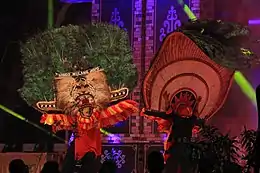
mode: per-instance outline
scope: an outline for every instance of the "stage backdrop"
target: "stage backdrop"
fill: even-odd
[[[155,8],[155,26],[156,38],[155,36],[156,51],[158,50],[162,42],[167,35],[172,32],[179,28],[182,24],[183,23],[188,21],[188,17],[185,13],[183,9],[178,3],[178,1],[168,0],[157,0]],[[189,4],[189,0],[184,0],[185,4]]]
[[[142,49],[141,42],[142,44],[142,15],[142,0],[131,0],[127,1],[123,0],[95,0],[94,9],[92,16],[96,21],[108,22],[117,25],[128,32],[132,47],[133,47],[134,60],[139,72],[148,70],[152,59],[161,45],[162,41],[167,35],[170,32],[174,31],[184,23],[188,21],[188,17],[184,12],[178,1],[166,0],[147,0],[146,11],[146,19],[145,23],[146,29],[146,42],[145,49]],[[210,123],[217,126],[222,132],[229,132],[233,135],[239,135],[244,126],[255,129],[257,125],[257,113],[256,108],[241,90],[239,86],[234,81],[226,102],[221,110],[211,119]],[[109,131],[114,133],[118,132],[123,133],[145,134],[146,138],[141,139],[157,140],[149,134],[157,132],[155,123],[145,119],[142,119],[137,115],[131,117],[129,121],[120,124],[114,128],[107,129]],[[197,17],[206,18],[214,18],[214,4],[212,0],[201,1],[197,0],[185,0],[184,2],[191,7]],[[252,69],[254,70],[244,71],[243,73],[255,89],[258,83],[260,85],[260,80],[257,76],[259,73],[259,69]],[[139,74],[139,84],[132,96],[135,101],[142,102],[141,96],[142,74]],[[145,65],[142,64],[141,52],[145,50]],[[255,33],[260,33],[258,32],[252,31]],[[138,137],[136,140],[140,140]]]
[[[142,71],[146,71],[150,67],[150,62],[153,56],[158,49],[166,35],[174,31],[184,23],[188,21],[188,18],[182,8],[178,3],[178,1],[166,0],[147,0],[146,10],[146,14],[142,14],[142,0],[127,0],[129,1],[121,0],[95,0],[92,9],[92,20],[106,22],[118,26],[127,31],[129,35],[129,39],[133,49],[133,58],[139,73],[139,81],[137,86],[132,95],[132,99],[141,102],[141,89],[142,79],[144,74],[141,74]],[[142,133],[152,133],[153,131],[152,123],[141,118],[137,115],[133,115],[128,121],[121,123],[114,127],[105,130],[114,133],[135,133],[133,134]],[[142,41],[141,33],[144,25],[146,26],[146,43],[145,50],[143,50],[141,45]],[[142,50],[146,55],[144,64],[142,64],[141,55]],[[191,5],[193,1],[185,0],[184,1],[187,5]],[[146,20],[143,25],[142,20],[143,15],[146,15]],[[196,11],[199,7],[199,3],[194,5],[197,6]]]

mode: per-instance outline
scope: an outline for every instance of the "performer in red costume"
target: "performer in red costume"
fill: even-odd
[[[64,163],[63,173],[67,172],[70,173],[74,172],[75,160],[80,161],[81,168],[77,172],[89,172],[97,173],[98,169],[95,166],[101,153],[101,136],[100,132],[101,128],[111,126],[120,121],[124,121],[133,113],[138,111],[137,103],[131,100],[124,100],[128,97],[130,90],[134,89],[137,83],[138,76],[136,67],[132,60],[132,53],[127,32],[113,25],[102,23],[93,23],[86,26],[78,26],[70,25],[59,28],[51,28],[37,34],[21,45],[21,51],[23,55],[24,79],[24,85],[19,91],[24,100],[30,105],[43,113],[41,122],[52,126],[53,132],[64,130],[72,131],[77,136],[68,153]],[[128,88],[121,87],[126,85]],[[75,153],[71,150],[75,149]]]
[[[198,117],[197,111],[197,107],[201,99],[199,96],[196,100],[191,92],[186,91],[182,92],[176,94],[174,101],[169,108],[167,112],[161,112],[153,110],[147,110],[143,109],[141,114],[149,119],[157,121],[167,121],[159,125],[164,125],[168,126],[167,139],[165,142],[164,151],[165,149],[164,156],[166,164],[165,171],[170,172],[177,173],[180,167],[182,173],[190,172],[191,168],[189,160],[190,160],[188,154],[184,154],[187,153],[186,143],[190,141],[192,137],[196,136],[199,131],[199,127],[202,122]]]
[[[87,71],[73,73],[68,75],[66,74],[61,74],[55,77],[56,85],[56,94],[57,98],[56,103],[61,110],[56,110],[56,114],[44,114],[42,117],[41,122],[52,126],[53,132],[56,132],[62,130],[66,130],[73,131],[76,136],[75,140],[68,150],[63,166],[62,173],[71,173],[75,170],[80,173],[82,172],[96,173],[99,169],[101,150],[101,136],[100,129],[106,127],[114,125],[119,122],[127,119],[132,114],[138,112],[137,102],[130,100],[119,101],[128,95],[128,88],[123,88],[110,92],[107,84],[105,75],[102,69],[96,68]],[[53,111],[56,109],[52,102],[38,102],[37,107],[42,110],[47,106]],[[69,81],[73,81],[71,86]],[[117,104],[113,104],[116,100]]]

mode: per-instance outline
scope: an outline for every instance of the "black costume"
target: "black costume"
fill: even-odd
[[[192,131],[195,126],[200,125],[201,121],[194,115],[193,115],[189,117],[182,117],[173,112],[170,114],[165,113],[167,112],[149,111],[151,110],[143,112],[145,115],[152,116],[164,119],[164,120],[168,120],[172,122],[172,124],[169,135],[166,143],[170,143],[169,147],[165,150],[165,154],[169,156],[166,162],[165,169],[165,173],[178,173],[178,169],[181,169],[181,173],[187,173],[191,172],[191,164],[189,160],[189,155],[185,153],[187,148],[187,143],[191,140],[192,136]]]

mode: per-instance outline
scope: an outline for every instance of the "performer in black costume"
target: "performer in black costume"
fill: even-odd
[[[198,128],[203,122],[203,120],[199,119],[196,114],[196,108],[201,98],[198,98],[194,108],[190,106],[183,104],[179,104],[175,111],[171,110],[166,112],[161,112],[153,110],[144,110],[143,113],[148,116],[152,116],[158,118],[164,119],[172,122],[171,128],[168,137],[167,142],[168,144],[166,149],[165,147],[165,155],[169,155],[166,161],[165,169],[165,173],[191,173],[191,165],[189,155],[187,152],[187,144],[191,139],[193,135],[193,132],[198,132]]]

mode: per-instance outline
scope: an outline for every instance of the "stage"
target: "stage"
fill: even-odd
[[[260,82],[260,78],[255,77],[259,72],[259,67],[254,69],[234,68],[229,67],[229,63],[219,62],[214,52],[220,48],[212,48],[212,52],[207,52],[200,43],[210,45],[203,32],[197,34],[201,36],[197,43],[184,25],[191,19],[190,14],[185,11],[184,7],[189,8],[194,17],[198,19],[216,19],[215,13],[214,0],[183,0],[182,4],[177,1],[165,0],[164,2],[153,0],[146,1],[136,0],[107,2],[102,0],[93,0],[92,3],[70,5],[83,13],[79,15],[75,21],[69,21],[76,16],[70,16],[71,9],[66,12],[67,4],[62,4],[59,10],[48,7],[48,11],[58,15],[52,18],[60,18],[64,17],[64,21],[58,21],[54,24],[52,19],[48,22],[50,28],[64,26],[61,30],[67,27],[69,31],[75,27],[65,26],[71,24],[79,25],[87,24],[91,21],[96,24],[102,22],[117,26],[124,32],[128,49],[125,53],[117,47],[107,49],[105,54],[98,43],[94,52],[86,59],[86,54],[90,52],[82,45],[82,52],[75,42],[75,49],[70,50],[71,37],[56,35],[61,41],[55,37],[46,38],[47,46],[38,51],[21,51],[23,59],[23,67],[28,74],[23,73],[24,83],[15,85],[9,82],[4,82],[8,97],[3,94],[2,98],[13,98],[12,93],[19,95],[21,102],[13,100],[5,104],[6,100],[0,102],[7,107],[0,108],[10,117],[6,122],[0,120],[0,127],[5,126],[3,143],[25,143],[24,138],[34,136],[36,140],[30,140],[31,143],[48,143],[40,133],[50,135],[50,129],[45,124],[55,127],[55,131],[62,130],[67,131],[60,135],[52,134],[57,139],[54,143],[63,141],[63,144],[55,144],[52,152],[36,152],[38,144],[24,144],[22,152],[5,152],[0,146],[0,173],[8,173],[8,165],[12,159],[23,159],[30,169],[30,173],[39,173],[46,161],[56,161],[62,165],[67,149],[66,143],[73,140],[69,131],[76,125],[87,132],[94,128],[102,133],[102,139],[98,138],[98,144],[102,144],[101,164],[107,160],[114,160],[119,173],[147,173],[147,157],[151,151],[158,151],[163,153],[163,142],[167,140],[165,135],[157,128],[171,123],[166,129],[169,133],[176,120],[170,119],[165,123],[142,116],[142,108],[164,112],[178,112],[179,105],[186,104],[185,110],[189,110],[201,119],[205,118],[206,124],[216,127],[220,132],[217,136],[219,140],[214,141],[221,141],[227,133],[231,135],[224,139],[230,142],[233,136],[244,138],[252,143],[249,137],[240,134],[248,129],[257,129],[257,105],[255,89]],[[83,95],[87,104],[85,113],[75,114],[86,121],[67,123],[72,118],[64,111],[68,108],[61,103],[70,104],[71,100],[64,100],[63,81],[72,81],[67,87],[71,98],[78,102],[76,95]],[[116,112],[114,108],[109,119],[107,115],[102,118],[110,121],[101,120],[97,123],[110,122],[113,117],[113,124],[104,124],[96,126],[97,122],[87,124],[91,118],[96,119],[97,115],[103,115],[108,112],[107,105],[115,106],[126,98],[137,104],[132,104],[132,109],[128,116],[112,117],[112,113]],[[100,95],[89,86],[88,75],[96,71],[102,78],[103,68],[106,73],[110,83],[104,80],[105,86],[102,90],[110,104],[95,103],[95,97]],[[62,66],[67,72],[67,59],[56,61],[56,56],[46,59],[54,54],[51,50],[52,41],[55,46],[55,53],[69,50],[66,55],[62,53],[59,57],[70,57],[72,54],[78,63],[70,67],[74,69],[80,64],[85,71],[69,73],[62,73],[61,69],[53,69]],[[130,52],[129,56],[133,59],[130,64],[136,74],[129,77],[131,70],[117,69],[121,64],[129,64],[123,59]],[[102,54],[113,58],[105,63],[94,63]],[[99,37],[92,33],[102,33],[85,30],[93,36],[93,40],[100,40],[100,44],[107,40],[102,38],[106,33]],[[23,46],[24,50],[31,45],[45,45],[39,41],[35,44],[33,39]],[[102,112],[92,113],[98,105],[102,105]],[[219,51],[224,60],[231,56],[223,54],[230,51]],[[93,77],[93,86],[102,86]],[[27,124],[25,126],[16,126],[15,119],[21,123]],[[219,145],[214,153],[219,154],[222,149]],[[49,35],[57,33],[55,29],[49,30]],[[58,52],[56,49],[63,45],[67,45]],[[44,52],[31,56],[30,52]],[[246,162],[241,158],[245,153],[239,154],[241,162]],[[122,83],[130,89],[120,88]],[[45,38],[45,34],[39,34],[39,38]],[[45,99],[45,93],[50,92],[49,97]],[[126,75],[117,80],[115,76]],[[86,62],[86,66],[82,66],[81,60]],[[93,92],[86,97],[87,90]],[[77,26],[77,32],[84,29]],[[244,48],[240,46],[239,56]],[[174,32],[182,26],[182,31]],[[14,61],[10,55],[10,65]],[[88,69],[98,64],[98,68]],[[52,94],[53,83],[55,83],[55,89]],[[223,21],[217,20],[216,26]],[[210,41],[215,42],[215,38],[211,37]],[[111,42],[103,45],[115,45]],[[38,74],[27,78],[29,74]],[[242,144],[239,139],[235,144]],[[52,79],[49,83],[43,80]],[[115,53],[119,57],[113,59]],[[54,71],[47,75],[46,71]],[[116,49],[111,54],[107,52]],[[53,68],[48,62],[53,62]],[[42,64],[39,70],[37,64]],[[15,66],[10,69],[20,69]],[[15,89],[8,89],[13,85]],[[246,165],[239,161],[239,165]],[[2,81],[7,81],[8,76]],[[19,94],[16,93],[20,86]],[[223,48],[227,47],[223,42]],[[25,59],[30,56],[33,59]],[[17,72],[11,74],[17,76]],[[33,98],[27,100],[27,96]],[[186,137],[174,139],[186,139]],[[191,135],[187,139],[193,139]],[[61,73],[57,76],[56,71]],[[44,90],[38,91],[39,87]],[[100,54],[95,52],[100,50]],[[38,126],[40,120],[42,124]],[[200,155],[196,159],[201,159]],[[78,79],[83,80],[79,83]],[[207,164],[202,161],[203,165]]]

